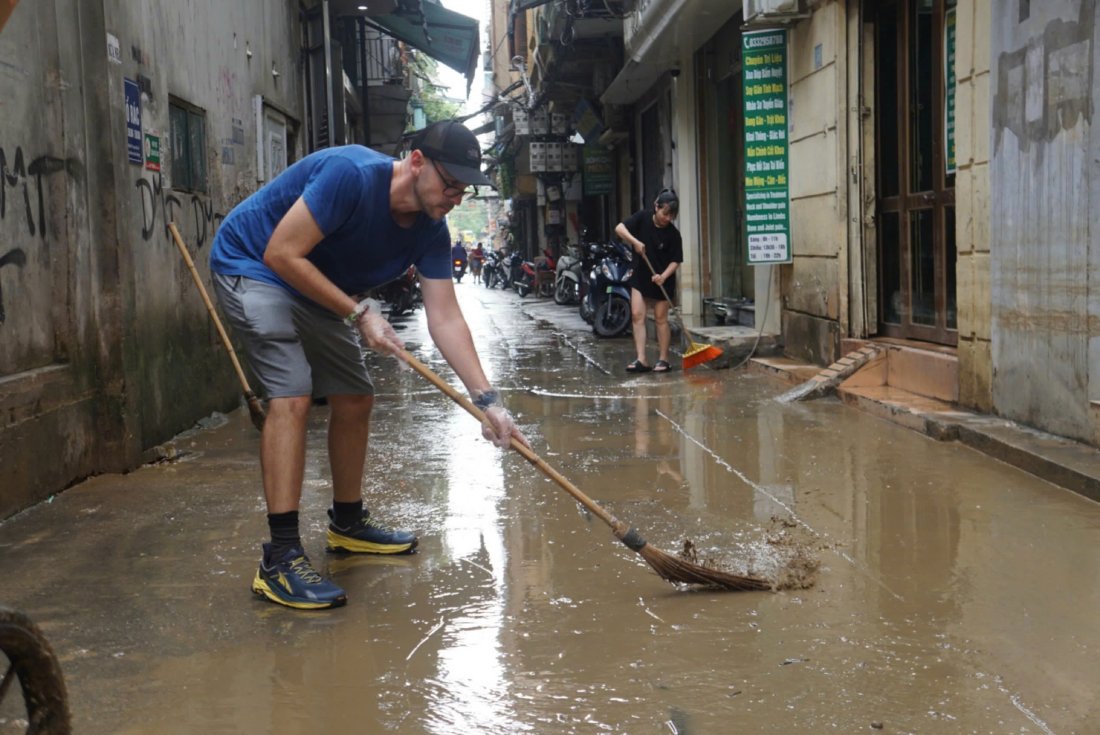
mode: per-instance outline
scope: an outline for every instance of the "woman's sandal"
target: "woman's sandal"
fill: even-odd
[[[670,364],[664,360],[658,360],[655,364],[652,370],[659,373],[668,372],[671,370]]]
[[[636,359],[626,367],[626,371],[632,373],[643,373],[651,371],[653,368]]]

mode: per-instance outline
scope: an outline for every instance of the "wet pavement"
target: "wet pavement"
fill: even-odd
[[[748,593],[681,591],[661,580],[602,524],[521,458],[485,443],[474,420],[414,373],[374,359],[372,372],[379,390],[365,489],[376,517],[421,534],[420,553],[405,557],[335,557],[322,550],[328,490],[323,411],[314,412],[302,516],[306,551],[349,593],[348,607],[309,614],[254,599],[248,588],[266,530],[257,464],[258,437],[243,410],[176,439],[177,458],[122,476],[96,477],[0,524],[0,601],[37,619],[60,655],[78,733],[681,733],[1088,733],[1100,730],[1100,625],[1100,505],[958,444],[938,442],[829,399],[788,405],[773,400],[791,386],[761,373],[707,370],[628,376],[621,369],[633,356],[629,338],[597,342],[565,308],[464,283],[458,291],[490,375],[543,458],[608,510],[639,528],[653,545],[673,553],[688,539],[728,570],[773,574],[782,564],[778,517],[807,542],[822,565],[811,589]],[[400,325],[414,353],[453,380],[428,340],[420,312]]]

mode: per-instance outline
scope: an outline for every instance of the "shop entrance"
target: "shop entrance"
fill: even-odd
[[[880,0],[874,3],[875,36],[877,173],[879,293],[878,334],[950,345],[957,345],[954,123],[954,33],[956,0]]]

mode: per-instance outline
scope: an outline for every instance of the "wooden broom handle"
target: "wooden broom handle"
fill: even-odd
[[[619,530],[621,523],[614,517],[548,464],[536,453],[513,436],[511,440],[511,447],[572,496],[586,508],[602,520],[613,530]],[[413,369],[443,392],[480,422],[484,424],[487,420],[484,412],[437,374],[407,351],[403,349],[402,357]]]
[[[198,289],[225,348],[231,360],[245,395],[253,395],[247,379],[235,353],[235,351],[212,302],[205,288],[188,251],[174,222],[170,222],[169,226],[173,239],[183,258]]]
[[[645,252],[644,247],[640,254],[648,267],[652,275],[657,276],[656,272]],[[673,306],[672,300],[669,296],[662,283],[657,283],[660,289],[665,298],[669,303],[670,307]]]

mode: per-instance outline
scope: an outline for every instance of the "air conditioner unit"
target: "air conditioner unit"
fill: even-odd
[[[750,27],[792,23],[797,20],[811,16],[804,8],[804,0],[745,0],[744,4],[745,14],[745,26]]]

